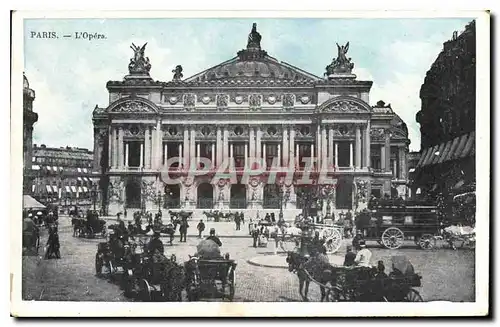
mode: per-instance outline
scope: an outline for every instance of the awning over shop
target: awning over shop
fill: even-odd
[[[58,167],[57,166],[53,166],[53,171],[56,172],[58,171]]]
[[[85,173],[88,173],[86,168],[83,168],[83,172]]]
[[[23,208],[28,209],[43,209],[47,207],[36,200],[32,197],[28,195],[23,195]]]
[[[82,189],[83,188],[79,186],[78,188],[78,192],[81,193],[83,192]]]
[[[81,168],[77,168],[78,173],[82,173],[82,172]]]
[[[467,157],[475,154],[475,131],[470,133],[457,137],[452,140],[434,146],[423,150],[421,157],[417,165],[419,167],[436,164]]]
[[[72,192],[76,193],[77,191],[75,186],[71,186],[71,188]]]
[[[84,192],[88,192],[88,188],[84,186],[83,188]]]
[[[52,193],[52,189],[50,185],[46,185],[46,189],[48,193]]]
[[[32,170],[40,170],[40,166],[38,165],[32,165]]]
[[[77,177],[78,181],[82,181],[82,177]]]
[[[53,184],[52,188],[55,193],[59,192],[58,191],[58,187],[54,185]]]
[[[65,186],[66,191],[67,193],[71,193],[71,191],[70,186]]]

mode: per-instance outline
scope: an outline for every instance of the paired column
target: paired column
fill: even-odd
[[[116,126],[114,129],[113,127],[113,166],[114,168],[118,168],[119,159],[118,156],[118,134]]]
[[[191,126],[190,129],[190,150],[189,161],[190,161],[189,165],[191,165],[191,162],[195,162],[197,161],[196,157],[197,157],[195,146],[195,137],[196,135],[195,126]]]
[[[113,155],[112,151],[113,147],[113,128],[114,127],[110,126],[108,132],[108,166],[111,168],[113,168]]]
[[[286,152],[288,160],[288,162],[285,161],[286,164],[291,163],[291,164],[294,168],[296,164],[296,155],[298,155],[298,149],[297,152],[293,149],[295,149],[295,130],[294,126],[290,126],[290,132],[289,147],[287,147],[287,151]],[[288,155],[289,151],[291,156],[292,157],[288,158]]]
[[[140,167],[143,168],[144,166],[144,143],[141,143],[140,146]]]
[[[216,139],[216,151],[217,151],[215,167],[221,164],[222,160],[222,135],[221,126],[217,126]]]
[[[328,140],[328,147],[329,157],[328,161],[330,166],[333,166],[334,164],[334,156],[336,156],[336,154],[334,152],[333,133],[333,129],[330,125],[329,129]]]
[[[278,163],[278,164],[280,168],[282,167],[281,156],[281,144],[278,144],[277,147]]]
[[[256,141],[256,156],[260,161],[262,158],[262,146],[261,142],[262,132],[260,128],[260,126],[257,127],[256,136],[257,134]],[[261,160],[260,162],[262,162]]]
[[[120,126],[118,130],[118,160],[119,160],[118,164],[118,168],[123,168],[124,164],[124,151],[123,132],[123,128]]]
[[[255,127],[251,126],[249,128],[249,156],[250,158],[254,158],[255,156],[255,133],[254,128]]]
[[[284,165],[288,165],[288,161],[289,155],[288,156],[289,149],[288,130],[288,126],[283,126],[283,137],[282,142],[283,154],[282,156]],[[280,155],[280,150],[278,147],[278,155]],[[279,160],[280,166],[281,164],[281,160]],[[293,144],[291,146],[293,149]]]
[[[228,140],[229,134],[228,127],[226,126],[224,126],[223,137],[223,156],[222,160],[226,162],[229,157],[229,144]]]
[[[211,166],[212,168],[215,167],[215,145],[213,142],[211,145]]]
[[[319,126],[317,127],[316,142],[316,155],[317,159],[316,162],[319,168],[320,165],[321,151],[321,127]],[[314,159],[316,157],[313,155],[310,156]],[[313,160],[313,167],[315,167],[314,162]]]
[[[386,172],[390,172],[390,155],[391,151],[390,150],[390,136],[388,131],[386,129],[385,136],[385,145],[384,143],[385,150],[385,154]]]
[[[386,160],[385,151],[386,153],[385,145],[381,145],[380,149],[381,151],[381,169],[382,171],[386,171]]]
[[[151,159],[150,149],[151,151],[150,144],[150,127],[148,126],[145,131],[145,143],[144,160],[145,162],[144,167],[147,169],[151,168],[150,163],[151,165],[150,157]]]
[[[129,166],[129,144],[127,141],[125,144],[125,167],[128,168]]]
[[[246,142],[244,145],[244,165],[245,169],[247,167],[248,159],[248,145]]]
[[[322,168],[324,164],[326,170],[327,165],[328,165],[327,146],[327,135],[326,126],[322,126],[322,130],[321,149],[322,147],[321,165],[318,165],[319,168]]]
[[[164,164],[165,165],[167,164],[168,156],[168,145],[166,142],[164,145],[164,154],[163,158]],[[180,151],[179,152],[180,154]]]
[[[365,130],[365,135],[364,139],[365,143],[364,146],[365,150],[365,154],[364,167],[370,168],[369,167],[371,166],[370,159],[371,153],[370,155],[371,149],[371,137],[370,132],[371,126],[370,128],[370,123],[368,120]]]
[[[400,177],[403,179],[407,179],[407,172],[408,174],[407,167],[408,167],[407,164],[408,157],[407,156],[407,149],[404,147],[400,147],[400,163],[401,161]]]
[[[188,167],[189,149],[189,133],[188,126],[185,126],[184,129],[183,148],[183,158],[182,165],[186,168]]]
[[[356,168],[361,168],[361,160],[362,156],[361,153],[361,149],[362,145],[361,138],[360,126],[358,125],[356,125],[355,134],[355,148],[356,154],[355,156]]]
[[[334,165],[336,170],[338,167],[338,144],[339,143],[335,142],[335,150],[334,148],[335,154],[335,160]]]
[[[353,165],[353,145],[352,140],[350,143],[349,141],[350,150],[350,154],[349,167],[351,167],[352,169]]]

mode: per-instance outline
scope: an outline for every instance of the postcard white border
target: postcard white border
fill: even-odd
[[[133,316],[137,317],[196,316],[282,316],[294,317],[317,316],[444,316],[485,315],[488,311],[489,248],[490,130],[490,15],[483,11],[463,11],[459,12],[441,11],[337,11],[243,11],[110,11],[105,12],[95,11],[61,11],[57,12],[41,11],[14,12],[12,21],[11,136],[11,179],[10,187],[11,205],[10,209],[11,225],[11,268],[10,283],[11,315],[18,316]],[[21,240],[22,220],[19,215],[22,210],[22,154],[22,83],[23,61],[23,19],[32,18],[154,18],[206,18],[210,17],[225,18],[307,17],[312,18],[410,18],[465,17],[476,18],[477,58],[476,126],[477,207],[476,290],[476,303],[429,302],[425,303],[372,303],[368,304],[354,303],[292,303],[279,303],[271,302],[249,303],[128,303],[107,302],[103,311],[103,302],[42,302],[21,300]]]

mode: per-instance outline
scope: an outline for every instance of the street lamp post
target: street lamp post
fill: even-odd
[[[159,190],[157,193],[158,212],[161,212],[161,193]]]

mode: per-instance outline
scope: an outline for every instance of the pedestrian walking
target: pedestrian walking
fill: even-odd
[[[260,233],[257,225],[255,224],[254,223],[253,229],[251,233],[252,233],[253,243],[253,247],[256,248],[258,244],[258,240],[259,236]]]
[[[186,218],[183,218],[182,223],[181,221],[179,229],[180,233],[180,242],[186,242],[187,230],[189,227],[188,223]]]
[[[199,234],[199,238],[202,238],[202,233],[205,229],[205,223],[204,225],[203,220],[200,220],[200,221],[197,226],[197,227]]]

